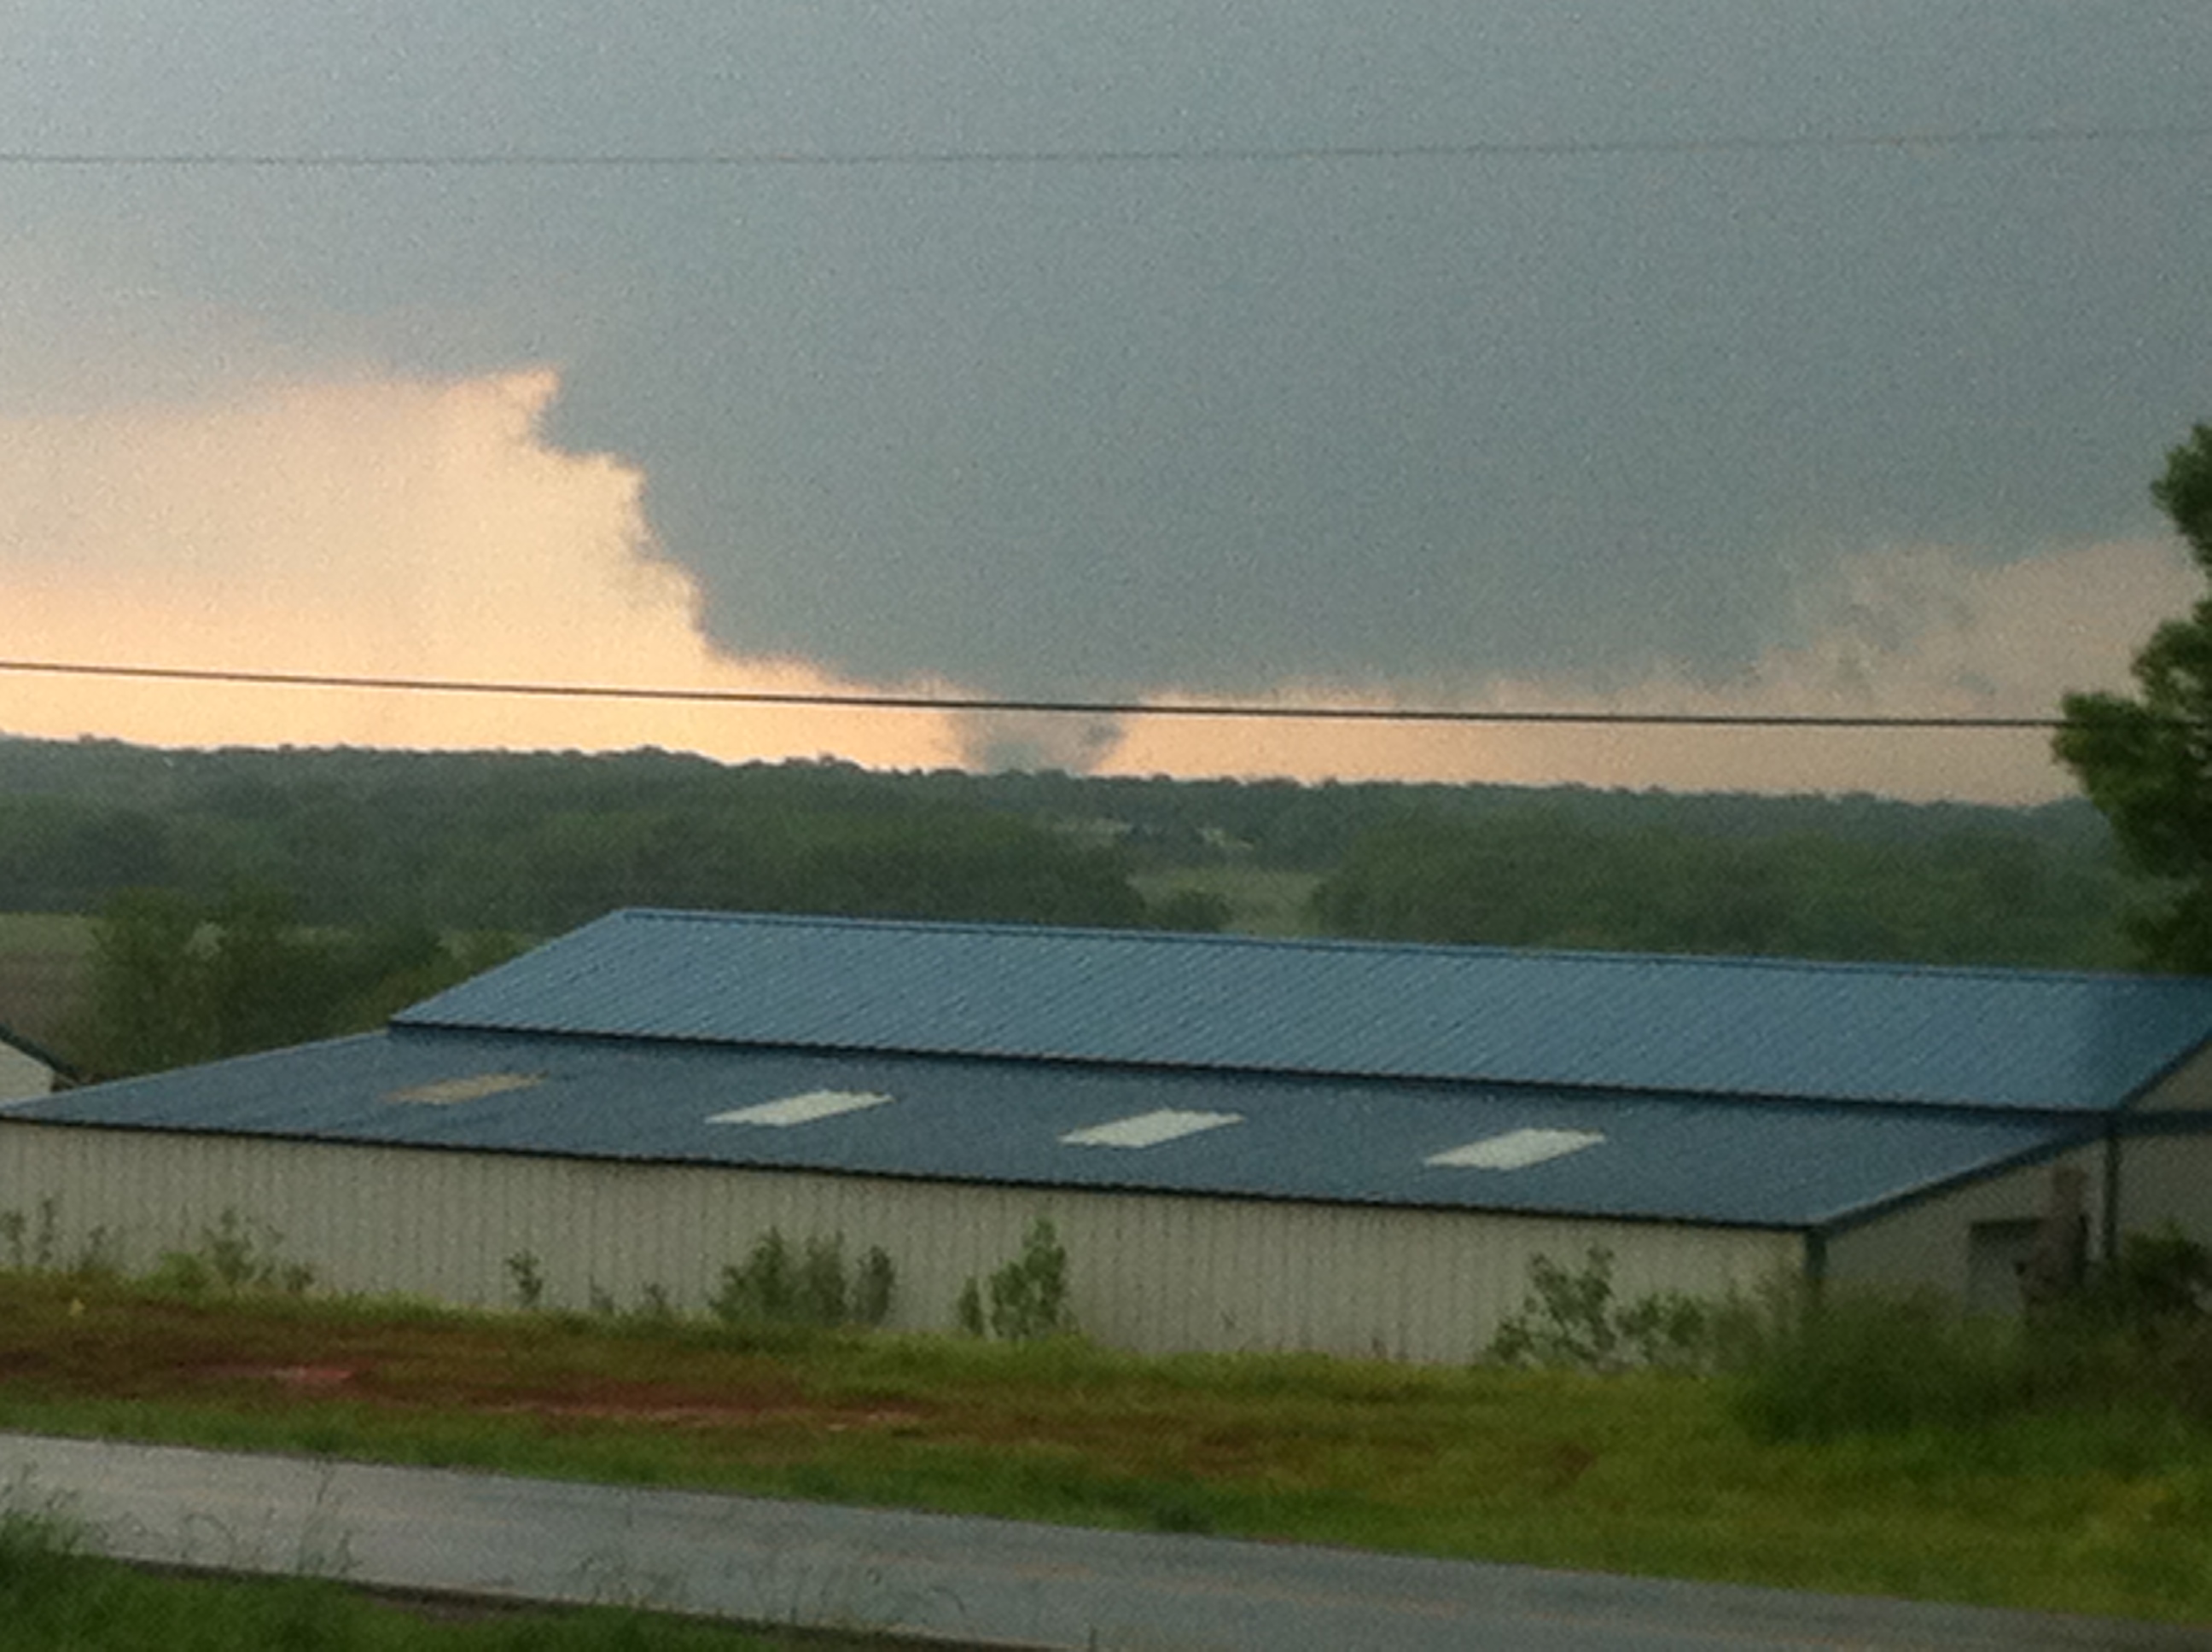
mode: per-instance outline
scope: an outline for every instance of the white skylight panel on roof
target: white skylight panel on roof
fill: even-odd
[[[894,1098],[885,1093],[814,1090],[710,1115],[706,1122],[715,1124],[742,1124],[785,1127],[807,1123],[887,1103]]]
[[[1521,1128],[1432,1155],[1425,1161],[1429,1165],[1502,1170],[1521,1169],[1601,1144],[1606,1138],[1600,1133],[1565,1129]]]
[[[1072,1132],[1059,1138],[1065,1145],[1132,1148],[1149,1147],[1198,1133],[1243,1121],[1241,1114],[1172,1109],[1161,1109]]]

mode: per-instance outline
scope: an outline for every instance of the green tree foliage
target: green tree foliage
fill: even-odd
[[[1340,867],[1328,926],[1345,933],[1666,950],[1742,951],[2078,965],[2118,963],[2120,886],[2106,820],[2082,799],[2030,811],[1849,798],[1648,794],[1584,788],[1092,778],[1057,774],[873,773],[836,762],[729,765],[652,750],[614,755],[244,750],[161,752],[100,742],[0,740],[0,911],[88,912],[131,885],[164,886],[211,914],[241,884],[289,890],[292,918],[319,938],[343,931],[396,939],[459,929],[550,935],[622,904],[1207,930],[1231,915],[1217,887],[1164,873],[1328,873]],[[1498,876],[1442,877],[1413,820],[1440,839],[1474,835]],[[1436,894],[1394,884],[1376,846],[1402,843]],[[1477,921],[1468,891],[1488,891]],[[362,974],[398,981],[398,965]]]
[[[994,1272],[988,1281],[988,1313],[985,1315],[983,1292],[974,1278],[968,1279],[956,1304],[955,1319],[965,1333],[1013,1341],[1033,1340],[1071,1332],[1076,1327],[1068,1304],[1068,1256],[1050,1219],[1039,1216],[1025,1233],[1021,1254]]]
[[[708,1306],[723,1322],[738,1326],[796,1325],[827,1327],[882,1325],[890,1315],[895,1287],[895,1269],[888,1253],[871,1246],[854,1269],[848,1271],[842,1236],[809,1237],[802,1249],[794,1249],[778,1230],[772,1227],[757,1239],[744,1264],[724,1266],[720,1285]]]
[[[1338,935],[1444,943],[1813,957],[2057,965],[2106,961],[2111,946],[2111,882],[2094,862],[2064,854],[2033,835],[1968,829],[1927,838],[1862,841],[1803,832],[1769,837],[1695,832],[1659,824],[1604,827],[1554,804],[1498,810],[1479,817],[1413,814],[1364,835],[1313,897],[1322,925]]]
[[[1591,1247],[1580,1267],[1571,1269],[1540,1254],[1529,1265],[1530,1288],[1519,1311],[1501,1319],[1486,1354],[1493,1363],[1604,1372],[1651,1366],[1692,1370],[1711,1365],[1717,1357],[1719,1307],[1677,1291],[1663,1291],[1623,1303],[1614,1290],[1613,1252],[1604,1247]]]
[[[88,1006],[70,1042],[82,1063],[100,1076],[123,1077],[373,1027],[395,1010],[511,955],[514,946],[492,937],[447,944],[418,926],[388,926],[360,932],[306,929],[295,921],[289,896],[263,886],[240,885],[211,905],[171,890],[129,890],[108,901],[95,923]]]
[[[88,1058],[106,1073],[128,1075],[203,1060],[214,1052],[208,971],[198,944],[203,914],[194,902],[169,890],[126,890],[109,902],[95,926],[88,1029],[82,1041]]]
[[[2144,963],[2191,973],[2212,973],[2212,594],[2198,601],[2189,616],[2161,624],[2133,661],[2138,695],[2078,694],[2064,697],[2064,725],[2055,738],[2056,755],[2075,773],[2087,795],[2109,819],[2129,865],[2152,881],[2159,894],[2132,926]],[[2212,426],[2198,424],[2188,442],[2173,449],[2152,491],[2208,576],[2212,576]]]

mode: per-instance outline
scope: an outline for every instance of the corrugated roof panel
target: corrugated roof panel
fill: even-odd
[[[1236,1071],[1429,1078],[1746,1096],[2081,1110],[2115,1108],[2212,1036],[2212,980],[1587,954],[643,911],[617,913],[403,1013],[394,1024],[813,1048],[1019,1058]]]
[[[1546,1090],[1288,1078],[1224,1079],[1201,1072],[637,1044],[607,1040],[400,1031],[279,1052],[44,1097],[0,1114],[0,1130],[20,1120],[641,1161],[696,1163],[1006,1184],[1649,1218],[1796,1229],[1820,1226],[1900,1196],[2075,1140],[2084,1128],[2042,1116],[1717,1101]],[[1605,1148],[1534,1162],[1509,1175],[1485,1175],[1428,1161],[1459,1145],[1523,1131],[1602,1133]],[[1241,1115],[1237,1127],[1199,1131],[1155,1151],[1071,1152],[1061,1138],[1097,1123],[1158,1112],[1227,1112]],[[898,1104],[859,1109],[794,1129],[742,1129],[708,1124],[709,1114],[814,1092],[896,1095]],[[542,1072],[541,1084],[449,1107],[392,1107],[389,1093],[489,1070]]]

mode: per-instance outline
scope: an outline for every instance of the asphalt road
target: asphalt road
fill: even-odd
[[[2212,1631],[1625,1578],[1202,1538],[1112,1533],[724,1496],[529,1480],[487,1474],[0,1434],[0,1500],[14,1510],[53,1510],[79,1521],[97,1548],[133,1560],[250,1572],[323,1574],[377,1587],[558,1602],[618,1602],[768,1623],[875,1629],[969,1645],[1189,1652],[1233,1648],[1289,1652],[1506,1647],[1535,1652],[1757,1652],[1759,1649],[1920,1648],[2002,1652],[2212,1648]]]

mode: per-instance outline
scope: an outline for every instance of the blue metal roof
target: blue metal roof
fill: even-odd
[[[2098,1113],[2120,1108],[2212,1037],[2212,980],[1516,951],[630,910],[615,914],[401,1014],[394,1025],[595,1036],[751,1047],[1038,1060],[1226,1072],[1434,1080],[1720,1096]]]
[[[0,1109],[0,1129],[9,1120],[634,1161],[691,1163],[993,1183],[1612,1217],[1798,1230],[1830,1227],[1916,1193],[2065,1145],[2088,1121],[1960,1109],[1890,1109],[1361,1078],[1235,1076],[1192,1071],[641,1043],[560,1036],[399,1029],[42,1097]],[[1599,1143],[1518,1170],[1430,1165],[1431,1155],[1519,1129],[1590,1131]],[[1070,1145],[1063,1135],[1162,1108],[1236,1114],[1239,1121],[1138,1150]],[[822,1090],[881,1092],[890,1102],[784,1129],[708,1122],[718,1113]],[[532,1084],[434,1104],[396,1098],[427,1084],[458,1085],[489,1075],[529,1075]]]

